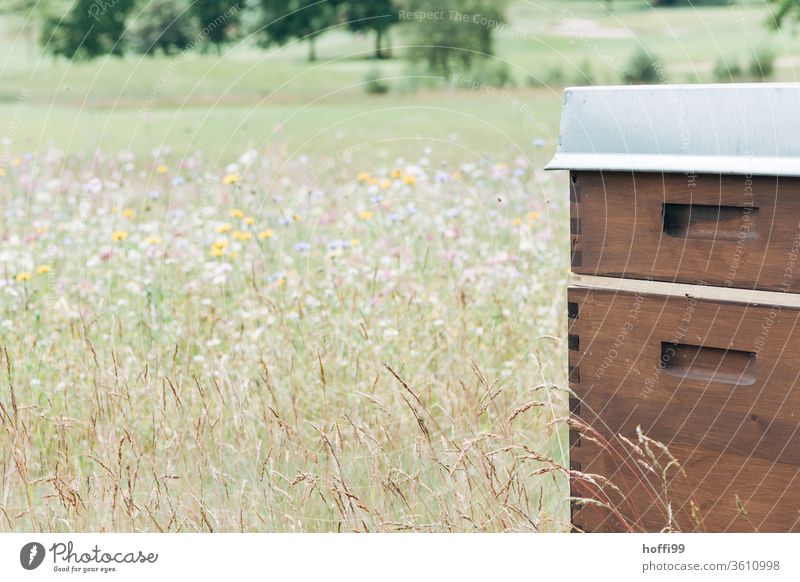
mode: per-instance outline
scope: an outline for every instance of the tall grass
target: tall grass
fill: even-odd
[[[566,249],[552,241],[566,240],[566,186],[524,164],[468,164],[444,172],[434,153],[426,152],[418,163],[398,162],[358,175],[357,155],[328,160],[287,160],[250,151],[227,170],[208,166],[200,156],[180,160],[158,151],[152,161],[100,154],[85,160],[50,154],[15,159],[0,180],[5,202],[0,227],[5,242],[0,254],[0,530],[18,531],[562,531],[569,528],[565,458],[566,381],[561,343]]]

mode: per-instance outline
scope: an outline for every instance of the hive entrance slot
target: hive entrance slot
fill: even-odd
[[[690,380],[707,381],[738,385],[753,385],[756,380],[756,353],[727,349],[661,342],[661,366],[666,374]]]
[[[752,207],[724,206],[664,203],[663,208],[663,230],[667,235],[675,237],[699,239],[734,240],[753,240],[758,238],[758,208]]]

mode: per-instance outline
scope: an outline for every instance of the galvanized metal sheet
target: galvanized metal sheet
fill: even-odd
[[[646,171],[800,176],[800,83],[776,84],[671,85],[568,88],[565,92],[557,152],[545,169]]]

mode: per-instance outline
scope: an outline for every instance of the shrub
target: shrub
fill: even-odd
[[[475,84],[493,87],[505,87],[514,85],[514,80],[510,70],[507,64],[503,62],[489,59],[479,59],[464,73],[463,77],[468,79]]]
[[[720,57],[716,62],[714,66],[713,73],[714,79],[719,82],[731,82],[741,78],[743,73],[741,65],[738,58],[729,59],[731,58]]]
[[[749,74],[759,80],[767,80],[774,74],[775,64],[775,55],[770,48],[766,47],[755,51],[749,65]]]
[[[581,63],[580,68],[575,80],[575,85],[582,86],[590,86],[596,84],[591,62],[589,60],[585,60]]]
[[[622,82],[629,84],[649,84],[666,82],[666,77],[660,59],[643,48],[639,48],[636,53],[632,56],[627,67],[622,74]]]
[[[364,79],[364,92],[368,94],[384,94],[389,92],[390,88],[389,84],[383,79],[379,68],[374,66],[367,74]]]

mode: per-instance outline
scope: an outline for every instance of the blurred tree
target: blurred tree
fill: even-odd
[[[347,0],[342,3],[343,10],[342,14],[348,29],[354,32],[374,30],[376,43],[374,56],[377,60],[387,56],[382,49],[382,40],[391,26],[398,22],[399,16],[393,0]]]
[[[337,24],[337,6],[342,3],[338,0],[259,0],[261,7],[261,19],[257,33],[260,37],[260,44],[267,46],[274,44],[282,45],[294,38],[309,41],[309,61],[316,61],[316,37],[327,29]]]
[[[197,19],[203,38],[219,52],[223,44],[233,39],[240,20],[240,13],[244,6],[244,0],[191,0],[190,9],[192,15]]]
[[[160,51],[167,55],[190,48],[200,34],[196,18],[191,13],[188,0],[143,0],[143,9],[130,24],[128,28],[131,46],[136,52],[146,54],[154,54]]]
[[[770,24],[775,28],[780,28],[786,18],[793,15],[796,19],[800,20],[800,0],[770,0],[771,3],[776,5],[776,9],[772,14]]]
[[[56,8],[44,18],[40,41],[44,49],[54,54],[77,60],[94,58],[105,54],[122,55],[124,50],[125,19],[136,0],[75,0],[66,13]]]
[[[426,61],[430,69],[450,78],[455,71],[469,69],[474,61],[493,54],[493,32],[506,23],[505,10],[508,4],[507,0],[406,0],[405,5],[410,16],[407,25],[411,31],[413,45],[410,51],[411,58]]]

